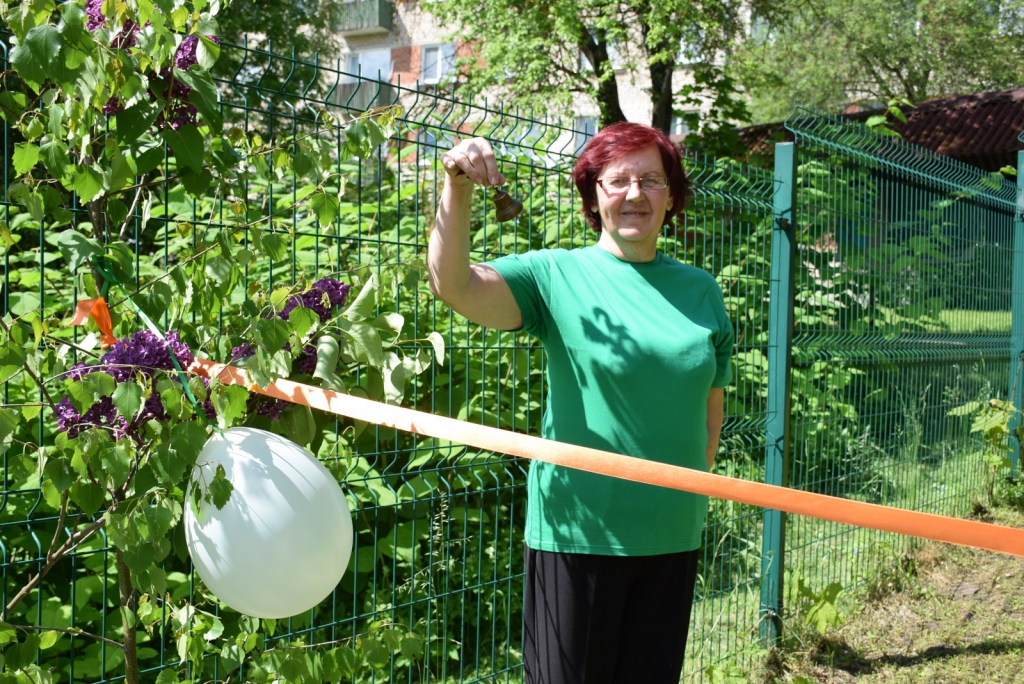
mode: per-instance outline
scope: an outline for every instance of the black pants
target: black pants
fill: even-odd
[[[524,637],[525,684],[679,684],[681,674],[695,587],[698,551],[651,556],[624,557],[537,551],[525,548]]]

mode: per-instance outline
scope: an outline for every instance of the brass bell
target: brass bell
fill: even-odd
[[[496,188],[491,199],[495,206],[496,212],[496,220],[499,222],[505,222],[510,221],[519,215],[523,208],[523,203],[500,188]]]

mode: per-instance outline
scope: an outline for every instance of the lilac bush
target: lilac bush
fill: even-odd
[[[141,445],[143,437],[141,427],[150,419],[165,420],[167,415],[156,388],[157,379],[164,373],[178,382],[177,372],[171,359],[172,353],[182,370],[191,365],[195,358],[188,346],[183,343],[176,331],[168,332],[166,342],[148,330],[141,330],[114,343],[96,364],[75,364],[68,369],[67,376],[73,380],[81,380],[87,375],[98,372],[106,373],[119,383],[135,379],[148,387],[148,396],[139,413],[130,422],[118,412],[110,397],[103,397],[82,414],[75,409],[69,396],[65,396],[57,404],[57,428],[73,439],[88,427],[98,427],[110,430],[113,438],[117,440],[129,437]],[[207,400],[200,406],[208,419],[215,420],[215,412],[211,403]]]

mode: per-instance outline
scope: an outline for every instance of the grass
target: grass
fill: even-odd
[[[954,332],[1001,332],[1010,333],[1011,327],[1012,311],[981,311],[944,309],[940,315],[940,321],[946,325]]]
[[[854,682],[865,684],[950,683],[1024,682],[1024,559],[958,546],[929,543],[904,558],[902,564],[878,575],[875,582],[845,602],[846,624],[783,654],[782,666],[765,680],[775,682],[836,684]],[[1004,507],[982,512],[986,520],[1014,527],[1024,527],[1024,516],[1019,509]]]

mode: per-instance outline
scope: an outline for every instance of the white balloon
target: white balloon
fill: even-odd
[[[185,525],[187,545],[194,565],[205,584],[220,600],[241,613],[260,618],[287,618],[315,607],[335,589],[347,568],[353,545],[352,521],[347,501],[335,478],[309,451],[278,435],[259,429],[232,428],[210,438],[202,450],[193,473],[193,482],[211,482],[218,464],[222,465],[234,489],[227,504],[220,510],[204,501],[197,519],[190,504],[186,504]]]

